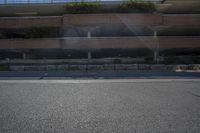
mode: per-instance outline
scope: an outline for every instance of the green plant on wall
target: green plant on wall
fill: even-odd
[[[94,2],[88,2],[80,1],[82,2],[77,2],[66,4],[66,13],[75,14],[81,14],[94,13],[98,13],[100,8],[100,5],[98,1]]]
[[[123,3],[116,6],[110,6],[109,9],[104,8],[104,5],[100,5],[100,3],[98,1],[94,2],[83,2],[85,1],[70,3],[66,4],[66,13],[71,14],[79,14],[96,13],[134,13],[141,12],[143,13],[154,12],[156,11],[156,7],[154,3],[141,0],[130,0],[123,2]]]
[[[119,11],[122,12],[130,13],[133,12],[154,12],[156,11],[156,7],[154,3],[150,2],[148,2],[141,0],[131,0],[127,1],[119,5]]]

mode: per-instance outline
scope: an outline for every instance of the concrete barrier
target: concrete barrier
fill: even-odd
[[[200,71],[200,64],[188,65],[172,65],[154,64],[115,64],[111,64],[93,65],[71,65],[65,64],[63,65],[31,65],[27,66],[19,65],[10,65],[10,70],[13,71],[94,71],[111,70],[115,71],[124,70],[135,70],[140,71],[144,70],[161,71],[185,71],[189,70],[196,71]]]

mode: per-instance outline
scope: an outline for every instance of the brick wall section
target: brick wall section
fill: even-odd
[[[48,17],[46,16],[44,17],[12,17],[0,18],[0,28],[20,28],[34,26],[53,26],[58,27],[62,25],[62,17],[60,16],[52,16]]]
[[[89,38],[61,38],[63,39],[53,38],[33,39],[3,39],[1,40],[0,49],[34,49],[41,48],[39,49],[52,48],[75,49],[92,49],[113,48],[155,48],[159,42],[160,48],[166,49],[171,48],[200,48],[200,38],[199,36],[193,37],[187,37],[175,36],[173,37],[158,37],[157,41],[151,37],[102,37],[87,39]]]

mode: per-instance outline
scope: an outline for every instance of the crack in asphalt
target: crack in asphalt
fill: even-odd
[[[193,92],[187,91],[190,95],[200,98],[200,95],[192,93]]]

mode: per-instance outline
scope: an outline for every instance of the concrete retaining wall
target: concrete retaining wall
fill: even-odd
[[[108,24],[124,24],[130,26],[142,25],[145,26],[160,26],[158,25],[172,26],[176,25],[177,26],[187,25],[188,26],[200,26],[200,15],[198,14],[194,15],[190,14],[180,15],[172,15],[152,14],[147,14],[149,13],[144,14],[140,13],[140,14],[135,13],[123,14],[115,13],[117,14],[71,14],[60,16],[47,16],[27,17],[1,17],[0,20],[0,28],[20,28],[32,26],[66,26],[64,27],[73,26],[80,26]]]
[[[159,14],[147,14],[149,13],[144,14],[140,13],[140,14],[135,13],[123,14],[115,13],[117,14],[82,14],[76,15],[78,14],[64,15],[63,18],[63,25],[67,26],[71,26],[71,25],[75,26],[80,25],[91,25],[108,24],[118,24],[122,23],[138,25],[161,25],[162,23],[162,16]]]

